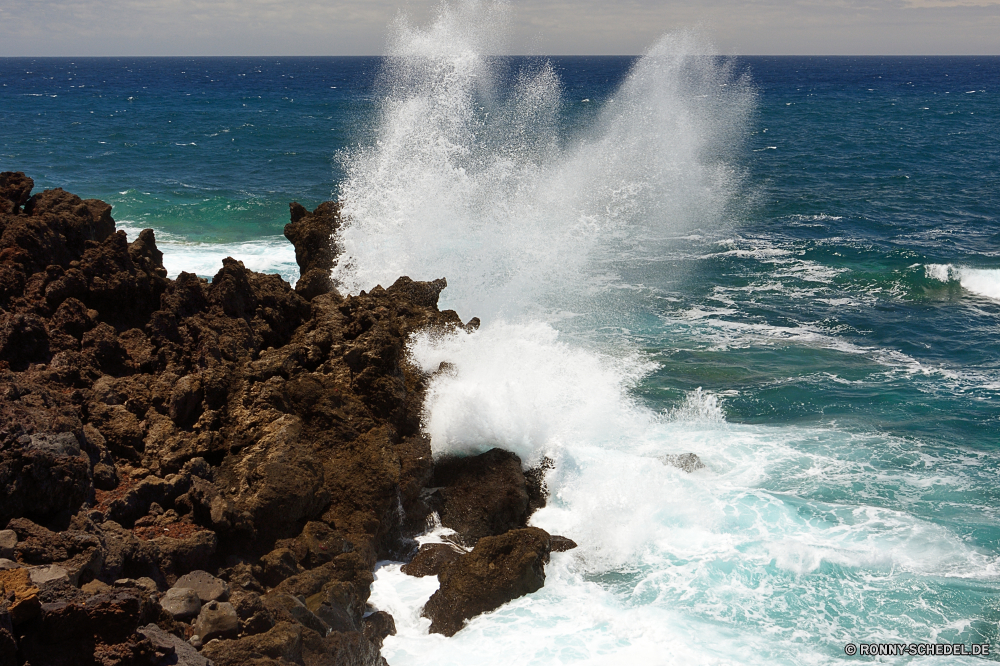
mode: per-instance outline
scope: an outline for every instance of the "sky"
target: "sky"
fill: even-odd
[[[1000,55],[1000,0],[705,0],[697,3],[672,0],[509,0],[511,37],[505,50],[515,54],[640,54],[662,34],[679,28],[695,28],[707,36],[722,54],[741,55]],[[416,25],[431,19],[439,2],[435,0],[0,0],[0,56],[328,55],[378,55],[384,53],[388,25],[404,11]]]

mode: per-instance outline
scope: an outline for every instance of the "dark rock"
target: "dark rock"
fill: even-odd
[[[331,627],[318,617],[298,598],[289,594],[274,593],[267,596],[267,606],[275,615],[291,618],[296,622],[324,636]]]
[[[109,663],[147,663],[154,652],[149,641],[135,640],[135,631],[139,623],[149,621],[152,608],[139,594],[128,590],[117,590],[94,596],[81,603],[60,601],[42,605],[40,619],[21,644],[21,654],[28,663],[61,664],[89,664],[108,663],[107,659],[116,655],[122,661]]]
[[[262,580],[265,584],[271,587],[276,586],[286,579],[299,573],[300,569],[294,553],[289,548],[277,548],[261,558]]]
[[[290,551],[296,562],[306,568],[313,568],[331,560],[338,555],[352,551],[354,547],[344,536],[341,532],[330,527],[324,523],[310,520],[305,526],[301,534],[294,539],[278,541],[276,545],[285,547]]]
[[[22,173],[12,172],[2,172],[0,176],[0,213],[18,213],[20,207],[26,203],[30,197],[30,193],[34,186],[34,181]]]
[[[396,629],[394,618],[388,613],[384,611],[377,611],[364,618],[364,624],[363,633],[366,638],[377,647],[381,648],[384,640],[387,636],[396,635]]]
[[[511,600],[538,590],[545,584],[544,564],[548,562],[550,550],[550,536],[539,528],[526,528],[509,531],[501,536],[481,538],[473,551],[462,556],[448,566],[439,574],[440,586],[424,607],[423,614],[432,620],[430,631],[451,636],[461,629],[465,621],[478,615],[495,609]]]
[[[274,617],[266,608],[261,597],[258,593],[248,591],[243,588],[237,588],[231,593],[230,601],[237,613],[241,624],[241,635],[252,635],[266,632],[277,623]]]
[[[339,203],[330,201],[322,204],[311,213],[295,201],[290,206],[291,222],[285,226],[284,233],[295,248],[296,260],[300,269],[300,278],[296,285],[296,291],[308,300],[335,290],[330,274],[335,264],[336,250],[333,243],[333,235],[341,224]]]
[[[420,548],[411,561],[401,567],[401,571],[409,576],[420,577],[439,574],[443,569],[447,565],[460,557],[462,552],[448,544],[426,544]]]
[[[243,666],[250,664],[276,662],[260,660],[273,660],[283,664],[291,663],[298,664],[303,663],[303,626],[290,622],[281,622],[265,633],[236,640],[221,640],[205,645],[201,654],[214,662],[215,666]]]
[[[684,454],[673,454],[661,456],[661,460],[665,463],[671,465],[689,473],[706,467],[697,455],[693,453],[688,453]]]
[[[0,666],[16,666],[17,662],[16,658],[17,644],[12,619],[5,599],[0,598]]]
[[[18,536],[12,553],[4,540],[0,570],[20,664],[163,663],[181,653],[174,642],[134,632],[152,622],[178,637],[188,629],[155,601],[159,594],[192,570],[228,581],[238,631],[258,642],[209,641],[204,649],[270,647],[244,663],[282,658],[291,636],[293,662],[381,664],[377,648],[363,633],[366,627],[376,642],[384,630],[363,621],[375,562],[408,553],[431,508],[422,498],[434,472],[429,440],[419,432],[427,377],[406,361],[406,339],[418,329],[450,330],[463,325],[455,313],[436,309],[444,279],[424,283],[402,277],[389,287],[343,298],[329,281],[337,250],[330,242],[340,220],[337,204],[324,204],[311,213],[293,206],[288,235],[295,245],[302,276],[294,290],[276,275],[260,275],[228,257],[211,281],[185,273],[170,281],[152,231],[144,230],[132,242],[115,226],[110,206],[56,189],[31,196],[32,181],[22,174],[5,173],[0,180],[0,525]],[[272,602],[283,594],[298,600],[291,608]]]
[[[0,486],[3,490],[3,496],[0,502],[0,524],[4,524],[12,518],[23,517],[44,522],[70,515],[79,509],[90,493],[92,488],[88,462],[83,457],[71,456],[56,456],[46,451],[29,448],[17,442],[10,447],[0,450]],[[17,423],[19,409],[0,403],[0,418],[5,416]]]
[[[515,454],[499,449],[493,449],[474,457],[441,459],[435,463],[433,485],[441,487],[430,496],[429,503],[439,514],[442,524],[457,531],[465,543],[473,545],[482,537],[502,534],[512,529],[524,526],[529,514],[529,498],[520,460]]]
[[[529,498],[529,514],[537,510],[546,506],[548,495],[548,489],[545,480],[545,475],[547,471],[554,468],[554,461],[545,456],[538,465],[525,471],[524,475],[526,484],[526,488]]]
[[[551,552],[565,552],[577,548],[578,546],[574,541],[566,537],[556,535],[552,535],[550,539],[551,548]]]

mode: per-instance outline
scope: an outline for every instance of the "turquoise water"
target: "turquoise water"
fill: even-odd
[[[580,542],[579,550],[554,556],[545,589],[475,621],[451,640],[429,635],[415,611],[432,590],[384,565],[372,598],[395,615],[400,631],[384,648],[389,663],[826,663],[845,659],[845,643],[998,642],[1000,533],[1000,344],[1000,58],[705,58],[698,39],[672,35],[638,58],[495,59],[482,55],[477,32],[446,21],[396,37],[392,61],[370,58],[0,59],[0,170],[23,170],[44,186],[107,200],[125,229],[156,228],[168,270],[212,275],[226,254],[295,280],[294,254],[280,235],[291,199],[312,207],[331,196],[343,198],[352,221],[341,240],[349,250],[336,277],[356,291],[405,272],[418,279],[449,278],[442,304],[485,321],[478,334],[412,342],[413,360],[429,368],[449,359],[457,372],[433,384],[424,422],[438,452],[508,447],[529,460],[552,456],[552,501],[534,522]],[[708,467],[689,475],[661,463],[662,454],[696,451]]]

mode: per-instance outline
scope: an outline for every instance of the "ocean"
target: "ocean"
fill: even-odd
[[[389,664],[825,664],[850,659],[850,646],[999,643],[1000,628],[1000,57],[720,57],[695,33],[670,33],[635,57],[498,57],[489,55],[495,28],[486,17],[447,10],[428,27],[397,26],[385,58],[212,58],[0,59],[0,170],[25,171],[40,189],[56,187],[111,203],[117,224],[131,235],[153,227],[171,277],[183,270],[211,277],[230,254],[254,269],[297,278],[293,248],[281,235],[292,199],[310,208],[331,197],[341,199],[347,222],[336,240],[344,250],[334,275],[345,293],[389,284],[398,276],[449,280],[440,305],[484,322],[478,332],[411,339],[410,359],[427,370],[453,364],[429,385],[424,423],[436,455],[478,453],[497,446],[517,452],[527,466],[550,458],[549,501],[531,523],[577,541],[579,548],[552,556],[544,589],[473,620],[452,639],[430,634],[418,611],[437,581],[405,577],[394,562],[379,565],[370,603],[393,614],[398,631],[382,648]],[[706,466],[689,473],[668,464],[665,457],[691,452]],[[934,657],[880,656],[887,663],[924,663]],[[981,663],[981,657],[949,656],[948,663]]]

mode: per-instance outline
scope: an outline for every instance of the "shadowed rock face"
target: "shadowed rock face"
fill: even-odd
[[[341,224],[339,202],[324,202],[312,213],[296,202],[290,204],[291,222],[284,228],[284,234],[295,247],[297,263],[300,267],[301,276],[296,285],[296,291],[308,300],[334,290],[334,286],[330,276],[337,252],[332,237]]]
[[[0,607],[0,647],[16,641],[17,663],[156,664],[174,644],[154,631],[136,633],[151,623],[178,639],[188,640],[193,629],[190,617],[173,618],[157,600],[180,576],[200,569],[227,582],[229,593],[226,638],[205,647],[215,663],[382,663],[377,645],[389,630],[388,620],[363,622],[375,560],[408,551],[411,526],[422,523],[428,509],[419,498],[434,471],[429,444],[419,431],[425,378],[404,361],[405,337],[420,328],[461,326],[456,313],[436,308],[444,280],[421,284],[405,278],[354,297],[341,297],[328,280],[336,253],[330,239],[340,220],[337,204],[324,204],[311,213],[295,203],[286,233],[295,245],[302,276],[294,290],[278,276],[255,273],[228,257],[211,280],[184,273],[170,280],[150,229],[131,242],[115,226],[109,205],[54,189],[31,196],[32,181],[21,173],[0,173],[0,528],[15,532],[16,572],[48,566],[41,586],[18,573],[21,609]]]
[[[438,575],[440,587],[431,597],[424,608],[423,614],[432,620],[430,631],[451,636],[461,629],[465,621],[482,613],[490,611],[514,599],[538,590],[544,585],[544,565],[548,562],[551,545],[549,533],[537,528],[513,529],[499,536],[481,538],[471,553],[466,554],[445,565]]]
[[[436,461],[432,485],[439,488],[431,493],[428,503],[439,514],[442,525],[454,529],[468,546],[472,546],[482,537],[502,534],[508,530],[524,526],[529,514],[529,497],[525,478],[519,457],[512,453],[496,448],[480,455],[466,458],[447,458]]]

